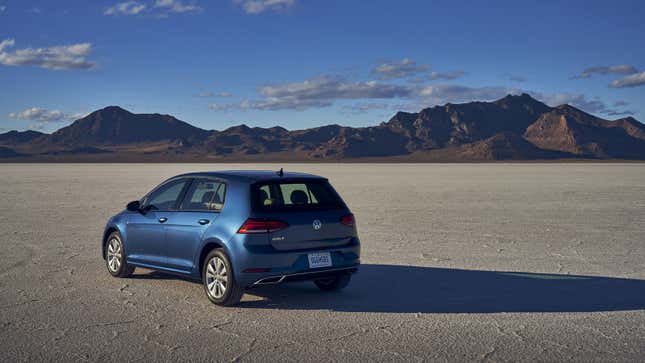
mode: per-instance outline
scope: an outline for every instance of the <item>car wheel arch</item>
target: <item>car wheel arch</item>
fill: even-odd
[[[111,226],[107,228],[106,228],[103,236],[102,243],[102,258],[106,260],[106,247],[108,238],[112,233],[117,232],[122,235],[120,230],[115,226]]]
[[[222,249],[230,258],[231,254],[229,253],[228,249],[224,243],[218,239],[215,238],[211,239],[205,240],[200,250],[196,260],[196,275],[201,277],[203,264],[206,257],[212,250],[217,249]]]

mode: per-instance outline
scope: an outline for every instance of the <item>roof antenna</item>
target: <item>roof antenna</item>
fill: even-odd
[[[284,174],[283,169],[282,167],[277,174],[281,177],[283,177]]]

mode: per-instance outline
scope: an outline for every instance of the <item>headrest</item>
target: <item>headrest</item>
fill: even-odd
[[[204,203],[210,203],[213,198],[213,197],[215,193],[213,191],[209,191],[205,193],[202,196],[201,202]]]
[[[222,201],[219,194],[215,193],[211,202],[212,203],[218,204],[222,204]],[[214,192],[209,192],[212,193]]]
[[[295,190],[291,192],[290,199],[293,204],[307,204],[308,202],[308,197],[306,193],[304,191],[300,190]]]
[[[265,191],[264,190],[260,190],[260,202],[263,206],[265,200],[269,199],[268,193]]]

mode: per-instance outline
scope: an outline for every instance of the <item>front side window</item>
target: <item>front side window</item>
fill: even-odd
[[[175,208],[179,198],[188,181],[187,179],[179,179],[181,180],[172,181],[165,184],[153,191],[145,200],[145,208],[152,210],[170,210]]]
[[[206,211],[218,211],[223,208],[226,190],[226,186],[224,183],[211,180],[201,179],[196,179],[192,184],[187,193],[182,203],[181,208],[183,210]]]
[[[333,209],[342,208],[343,204],[340,198],[329,184],[325,181],[317,181],[293,182],[288,181],[255,185],[255,206],[259,209],[275,211],[282,210],[325,209]]]

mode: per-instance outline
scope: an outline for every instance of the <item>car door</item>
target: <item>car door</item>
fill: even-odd
[[[142,212],[134,212],[129,216],[126,228],[128,260],[132,262],[148,265],[154,267],[167,267],[167,248],[165,235],[164,224],[172,219],[172,215],[177,208],[178,202],[185,192],[191,179],[183,178],[169,181],[161,185],[148,194],[142,201]]]
[[[200,178],[196,178],[192,183],[185,195],[178,211],[174,213],[172,218],[167,221],[165,225],[168,261],[168,267],[188,273],[193,272],[195,267],[194,258],[197,254],[197,250],[201,245],[205,232],[215,221],[224,205],[226,189],[226,184],[219,180]]]

